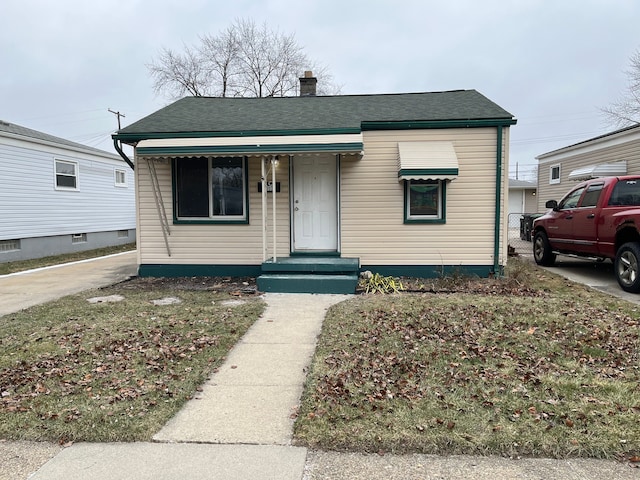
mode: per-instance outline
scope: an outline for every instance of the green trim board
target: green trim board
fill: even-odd
[[[496,181],[495,204],[494,241],[494,272],[498,275],[502,275],[502,268],[499,262],[500,244],[501,207],[500,209],[502,177],[502,154],[503,126],[498,126],[497,131],[496,160]]]
[[[362,131],[388,130],[404,130],[427,129],[462,128],[477,128],[515,125],[518,122],[514,119],[503,118],[505,119],[448,120],[426,121],[362,121],[361,128]]]
[[[494,274],[493,265],[361,265],[361,271],[370,271],[385,276],[425,278],[441,278],[449,276],[473,276],[483,278],[491,277]]]
[[[137,148],[137,155],[151,156],[192,155],[205,156],[208,154],[236,155],[277,153],[289,154],[298,153],[321,152],[359,152],[363,150],[363,142],[353,142],[351,143],[333,143],[297,144],[239,145],[217,146],[179,146],[157,147],[141,147]]]
[[[184,277],[257,277],[262,274],[262,265],[241,265],[235,264],[223,265],[177,264],[140,264],[138,270],[138,277],[165,277],[169,278]],[[369,271],[386,276],[399,276],[422,278],[436,278],[457,275],[475,276],[485,278],[495,274],[493,265],[435,265],[361,265],[360,271]]]
[[[341,257],[341,253],[338,251],[291,251],[288,257],[312,257],[310,258],[319,257]]]
[[[167,277],[171,278],[182,277],[258,277],[261,273],[261,265],[211,265],[189,264],[140,264],[138,268],[138,276],[143,277]]]
[[[415,169],[402,169],[398,170],[398,177],[408,176],[429,175],[444,175],[459,176],[459,168],[417,168]]]

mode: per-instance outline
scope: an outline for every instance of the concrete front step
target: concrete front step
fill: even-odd
[[[336,275],[339,274],[347,274],[351,275],[358,274],[359,270],[359,258],[325,257],[307,256],[279,257],[275,262],[271,259],[266,261],[262,264],[262,273],[323,273]]]
[[[258,290],[264,292],[293,293],[339,294],[354,294],[360,277],[356,274],[349,275],[321,274],[307,274],[303,273],[289,274],[266,273],[257,278],[257,282]]]

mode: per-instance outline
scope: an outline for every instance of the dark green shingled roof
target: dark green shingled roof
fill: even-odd
[[[432,122],[478,121],[489,120],[503,124],[515,124],[514,116],[473,89],[441,92],[368,95],[322,96],[263,98],[232,98],[186,97],[120,130],[114,137],[126,141],[135,141],[147,138],[169,137],[175,135],[182,136],[264,134],[351,132],[357,132],[368,128],[387,128],[389,123]]]

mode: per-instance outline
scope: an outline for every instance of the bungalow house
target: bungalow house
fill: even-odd
[[[360,270],[383,274],[434,277],[453,270],[484,276],[501,273],[507,258],[507,204],[509,127],[517,122],[512,115],[475,90],[377,95],[316,96],[304,83],[316,78],[303,77],[300,97],[264,98],[184,98],[115,133],[114,142],[135,146],[139,272],[140,276],[258,276],[258,289],[265,291],[326,292],[354,292]]]
[[[135,199],[133,173],[118,155],[67,140],[11,123],[0,121],[0,161],[4,170],[0,180],[0,262],[23,260],[135,242]]]
[[[574,186],[575,182],[598,177],[620,175],[640,175],[640,123],[636,125],[624,128],[572,145],[536,156],[539,163],[538,172],[538,211],[545,211],[545,202],[552,199],[559,200]]]

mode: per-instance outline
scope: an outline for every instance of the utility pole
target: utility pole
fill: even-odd
[[[126,116],[118,111],[117,112],[110,109],[108,109],[109,112],[114,114],[117,116],[118,126],[118,130],[122,129],[121,128],[121,124],[120,119],[122,116],[123,118]]]

